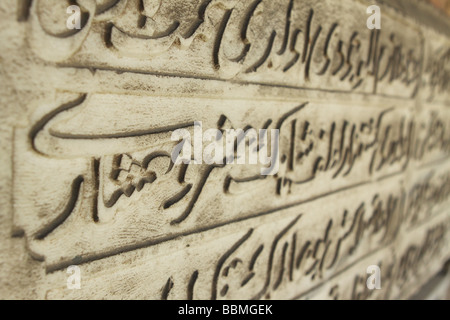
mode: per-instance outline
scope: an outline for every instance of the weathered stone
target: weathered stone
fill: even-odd
[[[309,298],[326,299],[409,298],[439,272],[449,258],[450,130],[450,45],[447,20],[417,1],[376,2],[381,8],[381,30],[366,27],[368,1],[230,0],[175,0],[165,1],[133,0],[75,0],[81,11],[80,29],[67,29],[67,8],[73,1],[49,0],[2,1],[0,5],[1,117],[0,226],[0,297],[44,299],[300,299]],[[175,132],[183,132],[194,138],[198,133],[200,121],[204,138],[206,129],[220,130],[202,145],[225,138],[231,129],[279,130],[279,143],[230,139],[233,158],[241,147],[268,155],[271,163],[208,163],[174,164]],[[381,269],[381,290],[370,290],[367,285],[367,267],[376,265]],[[80,289],[73,289],[67,283],[71,265],[81,271]],[[190,141],[196,161],[198,151],[194,141]]]

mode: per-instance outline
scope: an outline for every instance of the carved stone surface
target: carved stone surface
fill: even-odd
[[[381,7],[381,30],[367,28],[367,0],[77,0],[8,0],[0,2],[0,105],[2,113],[0,131],[0,298],[69,299],[390,299],[411,297],[441,269],[450,256],[450,81],[450,34],[438,26],[450,24],[433,11],[434,23],[421,21],[420,2],[374,2]],[[195,135],[199,121],[205,130],[256,129],[279,130],[279,146],[271,149],[278,167],[275,175],[261,175],[261,164],[173,164],[172,155],[177,142],[170,139],[178,128]],[[67,29],[67,7],[75,3],[81,10],[81,29]],[[376,265],[381,269],[381,290],[370,290],[366,284],[368,267]],[[80,289],[68,288],[68,267],[77,266],[81,272]],[[235,153],[241,141],[236,140]]]

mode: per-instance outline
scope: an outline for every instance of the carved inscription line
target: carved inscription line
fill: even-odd
[[[438,257],[445,245],[444,241],[446,238],[448,223],[442,223],[428,229],[422,242],[418,244],[412,244],[405,250],[401,254],[399,258],[394,257],[393,261],[389,261],[382,260],[377,264],[384,269],[384,281],[388,284],[384,292],[383,299],[387,299],[391,296],[394,289],[397,289],[397,296],[394,298],[407,298],[402,296],[402,292],[406,292],[406,286],[414,286],[415,284],[413,280],[421,268],[423,272],[423,267],[430,261]],[[359,273],[355,276],[352,282],[351,294],[348,298],[354,300],[367,299],[373,296],[376,290],[369,290],[366,285],[367,275]],[[339,289],[339,284],[336,288]]]
[[[330,235],[330,231],[333,225],[333,218],[329,221],[323,237],[313,242],[305,240],[303,248],[297,253],[295,243],[285,242],[281,251],[278,245],[279,240],[297,223],[299,216],[295,219],[273,238],[270,252],[266,260],[267,271],[263,288],[253,299],[261,299],[269,290],[274,262],[274,253],[278,246],[278,275],[273,283],[272,290],[276,291],[286,277],[290,282],[299,280],[298,276],[294,279],[293,271],[304,265],[308,259],[315,261],[308,270],[303,267],[303,276],[311,276],[311,279],[320,278],[320,282],[302,293],[296,295],[293,299],[297,299],[306,296],[330,281],[338,277],[356,265],[361,261],[375,254],[392,246],[393,240],[397,235],[402,221],[397,219],[405,213],[404,201],[405,192],[398,198],[390,196],[385,204],[378,195],[374,196],[372,216],[368,220],[363,216],[367,212],[364,203],[356,210],[353,220],[347,232],[335,242]],[[364,238],[376,234],[381,234],[380,243],[381,245],[359,257],[354,261],[335,270],[331,276],[324,278],[322,274],[322,269],[328,269],[335,265],[341,252],[341,245],[344,240],[351,240],[354,244],[350,248],[349,255],[354,254],[356,248]],[[238,242],[239,246],[235,245],[221,257],[218,263],[214,279],[213,293],[212,298],[216,298],[218,274],[222,274],[223,279],[229,278],[229,271],[236,268],[240,265],[244,266],[248,257],[244,257],[236,251],[245,244],[256,231],[252,229],[247,235]],[[396,273],[399,278],[408,269],[406,261],[411,258],[416,259],[424,256],[427,249],[437,247],[444,236],[445,228],[441,225],[431,228],[425,238],[425,242],[419,249],[415,246],[411,246],[401,258]],[[261,244],[251,256],[248,270],[253,271],[255,261],[263,252],[265,246]],[[289,246],[292,246],[290,261],[287,265],[291,267],[285,277],[286,254]],[[247,277],[243,274],[238,276],[244,278],[241,288],[247,285],[250,280],[255,276],[255,272],[250,272]],[[227,284],[219,291],[222,298],[226,297],[230,290]],[[341,227],[345,227],[345,223],[348,212],[345,210]],[[292,240],[297,241],[297,231],[292,234]],[[326,265],[325,260],[330,261],[328,257],[332,257],[330,264]],[[418,251],[419,255],[413,255],[412,251]],[[266,298],[271,297],[268,293]],[[446,212],[442,210],[441,215]],[[223,263],[228,260],[228,264]]]
[[[197,228],[189,231],[155,240],[146,241],[99,253],[89,254],[85,254],[80,257],[78,264],[83,264],[107,258],[115,255],[146,248],[162,243],[184,237],[204,232],[229,225],[236,223],[271,214],[280,211],[298,206],[341,192],[355,188],[373,183],[373,181],[368,181],[361,183],[327,193],[304,201],[270,210],[256,213],[245,217],[234,219],[224,223],[216,224],[210,226]],[[46,270],[47,274],[66,269],[73,262],[70,260],[68,261],[62,261],[58,263],[47,265]]]
[[[235,79],[238,74],[259,73],[263,67],[265,73],[269,68],[283,73],[292,72],[300,72],[306,84],[313,77],[334,77],[348,88],[335,90],[339,92],[352,92],[370,80],[371,91],[364,88],[362,92],[390,96],[396,96],[394,92],[386,93],[379,89],[379,84],[391,84],[396,82],[405,88],[406,94],[402,98],[415,97],[422,84],[421,78],[424,55],[424,41],[411,45],[394,33],[384,35],[378,30],[360,32],[346,30],[349,28],[335,21],[328,25],[320,22],[323,14],[312,5],[303,12],[303,7],[299,5],[300,1],[286,0],[276,8],[263,0],[258,0],[246,3],[230,1],[189,1],[185,8],[178,10],[182,1],[160,3],[157,11],[145,7],[149,4],[144,1],[117,1],[113,0],[86,10],[86,20],[94,20],[82,26],[89,34],[99,32],[94,30],[93,25],[101,25],[105,49],[119,52],[123,57],[140,48],[134,55],[145,61],[170,50],[188,50],[200,38],[211,51],[211,63],[204,66],[205,71],[199,70],[198,76],[212,74],[211,70],[228,72],[229,66],[234,65],[238,73],[227,77],[226,81]],[[442,91],[448,82],[442,72],[434,72],[428,85]],[[236,40],[242,50],[236,55],[227,56],[224,41],[228,43],[231,39]],[[25,21],[32,1],[18,9],[20,19]],[[57,38],[62,36],[46,29],[46,23],[40,20],[39,24],[32,27],[44,29],[48,35]],[[284,19],[261,19],[261,16],[276,14],[278,10],[284,14]],[[290,79],[286,85],[297,88],[308,87],[298,85],[299,80]],[[81,65],[71,64],[75,67],[96,69],[91,61]],[[121,19],[136,19],[136,25],[124,26]],[[106,21],[100,18],[106,12],[112,12],[112,17]],[[39,7],[45,4],[38,0],[30,7]],[[86,39],[74,40],[79,48]],[[67,59],[58,59],[59,66],[66,64]],[[212,16],[221,18],[216,23],[212,22]],[[260,30],[260,34],[255,37],[252,30]],[[75,38],[77,34],[66,34],[63,36]],[[129,67],[126,72],[140,72]],[[181,72],[181,76],[189,76],[189,72],[185,73]],[[128,10],[115,10],[117,6]],[[278,85],[273,80],[268,85]],[[440,59],[442,63],[447,63],[447,59]],[[118,72],[120,68],[109,67]],[[266,81],[254,81],[261,84]],[[167,19],[161,18],[166,13]],[[157,23],[162,19],[165,23]],[[287,83],[283,80],[281,86]],[[40,15],[38,9],[35,14]]]
[[[181,79],[206,80],[211,81],[215,81],[233,84],[241,86],[245,86],[254,85],[260,87],[264,87],[288,89],[294,90],[309,91],[330,93],[337,94],[344,94],[351,93],[352,95],[369,96],[384,97],[382,98],[396,99],[404,101],[409,101],[412,99],[400,95],[357,91],[348,92],[348,91],[320,88],[314,88],[303,86],[299,86],[276,83],[268,82],[260,82],[247,80],[229,79],[230,80],[212,76],[201,76],[178,73],[150,71],[145,71],[131,68],[109,67],[93,64],[87,64],[82,66],[78,64],[68,63],[57,63],[58,67],[72,69],[89,69],[94,75],[97,70],[114,72],[120,74],[126,73],[147,75],[161,77],[165,77]]]
[[[386,267],[385,270],[392,270],[385,273],[385,283],[389,283],[389,287],[385,294],[385,300],[390,294],[390,289],[395,283],[396,278],[405,278],[408,269],[407,264],[408,259],[416,259],[415,269],[418,266],[417,261],[424,258],[423,257],[427,250],[434,252],[436,247],[443,244],[440,241],[444,238],[445,232],[441,226],[429,229],[426,235],[425,240],[420,247],[414,245],[410,246],[400,258],[399,260],[395,259],[392,265]],[[392,246],[392,244],[387,244],[387,245],[377,248],[366,254],[359,259],[351,263],[324,280],[305,291],[294,296],[290,300],[297,300],[307,298],[309,295],[323,286],[327,283],[339,278],[343,274],[362,261],[369,257],[374,255],[379,252]],[[354,284],[350,299],[367,299],[370,295],[370,291],[367,291],[365,285],[366,275],[360,277],[356,276],[354,280]],[[355,289],[360,286],[366,295],[358,294]],[[435,232],[440,232],[434,239],[433,237]],[[336,289],[336,288],[329,293],[331,297]],[[396,273],[392,272],[395,267]],[[414,255],[415,252],[419,252],[419,254]],[[382,262],[378,263],[381,267]]]
[[[399,126],[388,119],[395,109],[390,108],[383,111],[378,111],[378,115],[367,120],[352,122],[345,119],[333,121],[328,127],[320,125],[317,129],[301,116],[307,108],[309,103],[304,103],[281,116],[278,120],[270,119],[263,120],[265,129],[273,125],[283,133],[287,133],[290,138],[287,149],[280,152],[281,163],[287,163],[286,172],[279,172],[275,194],[279,197],[297,193],[298,187],[314,180],[318,176],[329,172],[331,179],[350,175],[355,164],[361,161],[367,166],[369,176],[383,169],[401,165],[401,170],[378,176],[378,182],[402,173],[408,165],[411,159],[421,160],[427,152],[435,150],[448,153],[450,145],[445,126],[437,113],[432,112],[431,121],[420,125],[414,119],[400,118]],[[83,193],[88,192],[86,196],[93,200],[92,211],[93,222],[99,222],[98,206],[102,204],[106,208],[112,208],[122,197],[130,198],[137,192],[141,192],[145,185],[151,185],[174,169],[169,153],[152,149],[151,153],[139,160],[135,159],[132,154],[117,154],[113,157],[109,156],[90,158],[92,171],[80,176],[83,181],[93,185],[83,189]],[[189,165],[178,166],[177,182],[180,188],[163,201],[161,209],[168,210],[185,199],[185,207],[181,214],[173,218],[171,225],[180,224],[189,217],[214,170],[223,170],[227,165],[213,165],[203,166],[196,181],[185,181]],[[40,155],[46,155],[36,144],[36,139],[47,132],[49,136],[65,141],[71,139],[64,132],[56,136],[52,126],[60,114],[69,112],[76,116],[75,106],[82,110],[89,101],[87,94],[81,94],[78,98],[61,106],[43,116],[29,131],[30,146]],[[290,201],[287,205],[253,213],[249,212],[244,216],[231,218],[226,221],[214,222],[197,230],[185,230],[179,234],[185,235],[272,213],[304,204],[340,192],[374,182],[373,178],[369,180],[356,182],[329,192],[319,193],[302,200]],[[251,176],[236,176],[228,174],[224,182],[224,193],[232,197],[234,187],[268,179]],[[40,228],[49,230],[48,224],[52,225],[51,232],[40,232],[39,240],[43,240],[69,217],[64,210],[64,220],[59,216],[53,221]],[[162,158],[167,160],[167,169],[160,173],[149,167],[154,160]],[[149,239],[132,246],[125,246],[123,250],[143,247],[153,243],[160,243],[157,239]],[[150,129],[145,132],[170,133],[176,126]],[[218,129],[223,129],[231,121],[223,114],[218,121]],[[100,173],[104,161],[112,161],[111,172]],[[108,250],[100,254],[85,255],[89,257],[105,257],[120,250]],[[77,140],[84,140],[79,137],[87,137],[86,141],[97,140],[97,136],[71,134]],[[76,192],[72,191],[67,208],[75,208],[72,199],[78,197]],[[238,150],[240,144],[245,143],[245,139],[236,137],[234,152]],[[309,177],[302,179],[295,178],[296,172],[310,173]],[[305,158],[309,159],[310,169],[297,162]],[[107,183],[111,184],[107,195],[99,188]],[[295,147],[299,143],[310,146],[300,152]],[[306,143],[307,139],[313,135],[313,128],[315,133],[314,143]],[[370,156],[370,164],[363,158],[367,152]],[[357,135],[367,135],[362,141]],[[188,127],[181,123],[178,128]],[[103,183],[98,183],[101,178]]]
[[[333,225],[333,219],[329,220],[328,224],[323,237],[314,243],[310,241],[306,241],[297,258],[295,252],[291,256],[291,262],[288,264],[293,268],[288,271],[289,275],[303,266],[308,259],[312,259],[314,263],[304,271],[304,276],[310,276],[313,280],[317,277],[322,278],[322,270],[331,268],[337,262],[337,257],[340,253],[341,244],[344,240],[354,238],[354,246],[350,248],[350,255],[351,255],[366,231],[377,225],[381,216],[376,216],[382,213],[376,208],[373,215],[368,221],[366,226],[363,222],[364,208],[364,203],[357,210],[350,227],[346,233],[340,238],[334,246],[334,257],[329,265],[325,265],[325,261],[328,254],[332,249],[332,242],[329,237],[330,231]],[[296,218],[278,234],[274,237],[268,259],[267,266],[267,273],[265,276],[265,283],[261,291],[252,299],[261,299],[268,291],[274,264],[274,254],[277,248],[279,240],[296,224],[299,218]],[[281,256],[277,257],[280,262],[277,278],[273,284],[272,290],[276,291],[284,279],[285,269],[285,263],[287,248],[294,245],[293,243],[285,242],[281,252]],[[345,210],[342,226],[345,226],[345,220],[347,212]],[[380,231],[376,227],[371,232],[376,233]],[[289,276],[289,281],[293,281],[294,277]],[[222,297],[229,291],[221,293]],[[296,240],[296,235],[291,238]],[[385,227],[389,224],[385,221]],[[392,208],[389,210],[396,210]],[[384,242],[389,243],[389,241]]]

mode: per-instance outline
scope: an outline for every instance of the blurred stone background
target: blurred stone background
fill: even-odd
[[[450,0],[427,0],[430,2],[436,7],[441,10],[445,12],[446,14],[450,16]]]

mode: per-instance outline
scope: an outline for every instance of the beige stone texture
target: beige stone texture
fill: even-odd
[[[423,1],[300,0],[75,0],[81,11],[80,29],[67,28],[69,0],[4,0],[0,2],[0,299],[409,299],[419,292],[443,267],[450,257],[450,24],[448,18]],[[233,129],[279,130],[279,143],[237,139],[232,155],[242,146],[260,153],[267,148],[278,170],[262,175],[268,164],[173,163],[172,156],[179,142],[171,138],[180,129],[194,137],[199,131],[194,122],[201,122],[204,138],[208,129],[219,130],[224,136]],[[381,7],[381,30],[367,28],[367,7],[373,3]],[[381,290],[371,290],[367,285],[369,265],[381,268]],[[68,282],[72,281],[71,265],[80,269],[80,289],[73,289]],[[446,297],[443,286],[433,297]]]

